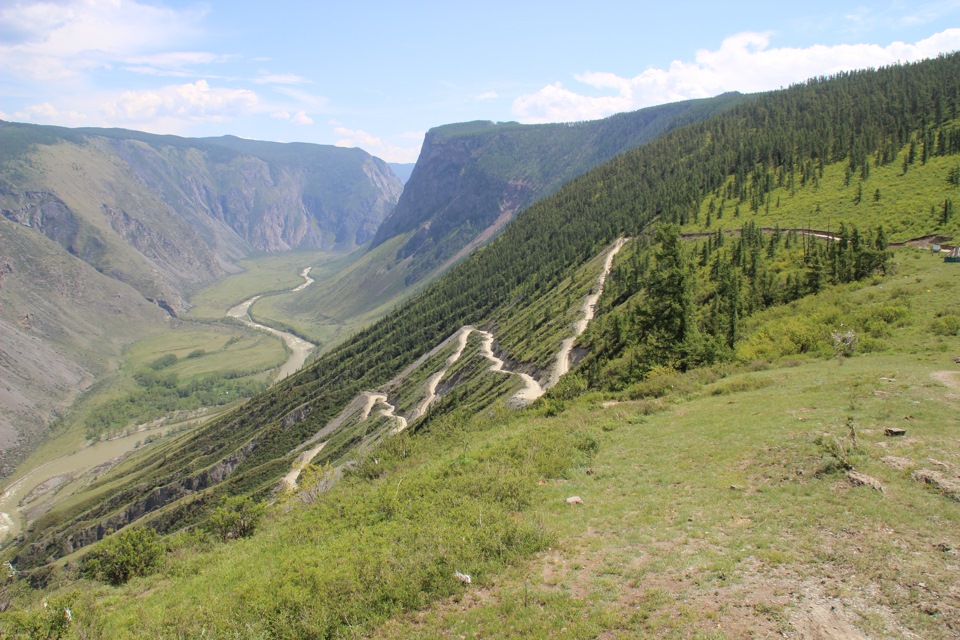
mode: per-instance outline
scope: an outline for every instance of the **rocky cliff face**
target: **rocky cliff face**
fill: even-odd
[[[598,121],[569,124],[525,125],[514,123],[472,122],[438,127],[428,132],[416,165],[392,214],[384,221],[373,240],[374,248],[399,235],[410,234],[395,256],[398,261],[408,260],[408,285],[463,256],[473,248],[495,236],[519,211],[556,190],[563,184],[623,152],[635,148],[672,129],[712,115],[735,104],[741,97],[735,93],[711,99],[688,101],[618,115]]]

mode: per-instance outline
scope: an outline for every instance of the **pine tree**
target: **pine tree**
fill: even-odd
[[[695,274],[679,233],[679,226],[672,224],[659,226],[654,238],[659,245],[655,255],[655,266],[647,276],[646,297],[640,308],[638,324],[655,364],[672,364],[683,370],[695,363],[703,342],[696,323]]]

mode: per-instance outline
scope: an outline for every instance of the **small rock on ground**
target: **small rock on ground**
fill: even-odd
[[[881,483],[876,479],[865,474],[854,471],[850,471],[845,475],[849,481],[856,486],[868,486],[877,491],[882,493],[886,493]]]

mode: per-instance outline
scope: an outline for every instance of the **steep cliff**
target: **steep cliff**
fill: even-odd
[[[618,154],[641,145],[681,125],[700,120],[734,106],[742,97],[738,94],[726,94],[716,98],[675,103],[617,115],[597,121],[566,124],[524,125],[513,123],[472,122],[438,127],[428,132],[417,163],[393,213],[384,221],[373,240],[374,248],[395,237],[410,234],[396,254],[397,260],[409,259],[406,281],[409,285],[438,268],[455,261],[480,244],[495,236],[520,210],[557,190],[561,185]]]

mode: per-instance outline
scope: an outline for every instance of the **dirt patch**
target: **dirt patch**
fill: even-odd
[[[881,462],[899,471],[907,471],[913,464],[909,459],[896,456],[885,456],[881,458]]]
[[[886,493],[882,485],[877,479],[862,473],[854,471],[851,471],[846,474],[847,479],[855,486],[867,486],[881,493]]]
[[[938,371],[932,373],[931,377],[952,390],[960,392],[960,371]],[[952,400],[960,400],[960,395],[951,393],[945,397]]]
[[[790,620],[795,630],[795,637],[802,640],[857,640],[861,639],[866,640],[865,636],[851,624],[843,610],[833,606],[828,607],[820,604],[815,604],[793,613]]]

